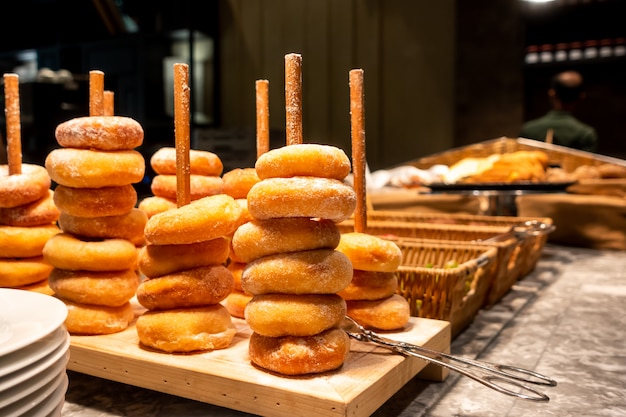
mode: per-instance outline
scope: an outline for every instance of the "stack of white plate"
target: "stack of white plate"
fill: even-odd
[[[27,415],[37,417],[60,416],[64,404],[68,381],[66,366],[69,359],[70,337],[64,325],[67,314],[67,308],[65,304],[54,297],[30,291],[0,288],[0,417]]]

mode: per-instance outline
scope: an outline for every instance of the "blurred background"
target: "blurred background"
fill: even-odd
[[[268,79],[270,84],[270,118],[272,147],[284,145],[284,55],[294,52],[303,56],[303,140],[340,146],[350,155],[350,135],[348,71],[360,67],[365,73],[367,159],[371,170],[393,166],[439,151],[504,136],[516,138],[523,121],[542,115],[549,107],[546,93],[550,77],[560,70],[575,69],[584,74],[588,99],[577,108],[576,116],[597,129],[601,141],[598,153],[626,158],[626,56],[624,49],[626,2],[619,0],[558,0],[537,4],[519,0],[298,0],[141,1],[137,0],[25,0],[3,3],[3,24],[0,28],[0,66],[3,73],[15,72],[20,75],[24,162],[43,164],[46,154],[57,146],[53,129],[64,120],[88,114],[88,71],[97,69],[105,72],[105,88],[115,92],[115,114],[132,117],[143,125],[146,137],[140,150],[148,159],[160,146],[173,146],[172,65],[176,62],[190,63],[192,106],[192,148],[214,151],[222,158],[226,170],[255,164],[255,80]]]

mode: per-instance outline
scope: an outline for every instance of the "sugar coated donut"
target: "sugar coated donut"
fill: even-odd
[[[395,272],[399,266],[402,260],[402,251],[395,243],[376,236],[363,233],[353,232],[342,234],[340,242],[336,249],[344,254],[349,258],[353,265],[354,269],[366,271],[391,272]]]
[[[145,243],[144,230],[147,219],[147,215],[139,209],[134,208],[126,213],[121,215],[94,217],[89,218],[85,217],[74,216],[66,212],[62,212],[59,217],[58,223],[60,228],[65,232],[73,235],[90,239],[94,239],[115,238],[128,240],[137,247]]]
[[[41,198],[30,203],[11,208],[0,208],[0,224],[4,225],[22,227],[30,227],[50,224],[55,222],[59,219],[60,211],[53,202],[53,190],[48,190],[48,192]]]
[[[254,219],[250,214],[247,207],[247,199],[245,198],[237,198],[239,199],[235,199],[235,200],[241,207],[243,211],[242,215],[241,224],[251,221]]]
[[[189,352],[222,349],[227,348],[231,343],[236,333],[236,329],[226,308],[219,303],[202,307],[156,311],[148,311],[139,316],[136,323],[136,328],[140,342],[144,345],[164,352]],[[176,323],[175,327],[172,323]]]
[[[344,289],[337,293],[346,300],[377,300],[389,297],[397,292],[398,285],[398,279],[396,273],[392,272],[384,272],[364,271],[355,269],[350,284]]]
[[[248,262],[264,256],[280,253],[327,248],[334,249],[339,243],[341,234],[338,227],[333,221],[324,219],[319,220],[303,217],[301,218],[279,218],[263,220],[254,220],[240,226],[235,232],[232,239],[232,247],[236,258],[243,262]]]
[[[62,231],[54,224],[48,224],[48,225],[29,227],[0,226],[0,258],[22,258],[33,257],[42,255],[44,247],[48,240],[53,236]]]
[[[0,287],[18,287],[35,283],[46,279],[49,275],[53,268],[42,256],[36,256],[28,258],[0,258]]]
[[[192,243],[210,240],[229,235],[234,232],[239,225],[242,214],[242,208],[233,198],[224,194],[201,198],[174,210],[169,210],[152,216],[146,224],[145,235],[148,242],[159,245]]]
[[[351,167],[350,160],[343,150],[333,146],[307,143],[291,145],[271,150],[261,155],[257,160],[255,166],[258,177],[262,179],[281,177],[285,178],[299,176],[321,177],[342,180],[350,173]]]
[[[190,167],[190,174],[194,174],[207,176],[220,176],[223,171],[223,164],[220,158],[214,153],[208,151],[189,149]],[[153,154],[150,160],[151,166],[157,174],[161,174],[176,175],[176,149],[173,147],[162,147]]]
[[[218,176],[207,176],[192,174],[190,176],[190,199],[195,200],[204,197],[222,193],[223,187],[223,179]],[[176,200],[177,192],[177,179],[176,175],[164,174],[159,174],[152,179],[151,190],[154,195],[169,199]]]
[[[276,337],[287,336],[312,336],[328,329],[338,326],[346,314],[346,303],[340,296],[333,294],[316,295],[312,294],[295,295],[289,294],[266,294],[262,295],[255,295],[248,304],[245,310],[245,318],[252,331],[264,336]]]
[[[137,301],[149,310],[161,310],[201,306],[218,303],[227,297],[233,290],[233,280],[231,272],[225,267],[220,265],[194,268],[161,276],[143,281],[137,290]]]
[[[6,165],[0,165],[0,207],[6,208],[17,207],[37,200],[45,196],[49,191],[51,184],[51,179],[46,169],[42,166],[31,164],[22,164],[21,167],[22,174],[17,174],[9,175],[9,167]]]
[[[61,185],[79,188],[94,188],[126,185],[140,182],[144,178],[145,162],[143,156],[137,150],[111,151],[101,151],[88,149],[68,148],[59,148],[51,151],[46,158],[45,165],[52,180]]]
[[[212,240],[188,244],[156,245],[149,244],[141,248],[139,252],[138,268],[146,277],[153,278],[176,272],[198,267],[224,264],[228,259],[230,251],[230,240],[222,236]]]
[[[329,249],[314,250],[272,255],[257,259],[247,264],[242,274],[242,287],[245,292],[255,295],[273,293],[306,294],[334,294],[346,287],[350,282],[353,272],[352,265],[347,257],[340,252]]]
[[[60,124],[56,127],[55,136],[58,143],[61,147],[106,150],[126,150],[135,148],[143,144],[144,132],[140,124],[131,118],[119,116],[88,116],[74,118]]]
[[[70,270],[105,271],[118,271],[135,268],[137,264],[137,249],[132,243],[124,239],[108,239],[84,241],[68,233],[60,233],[49,239],[43,250],[43,254],[46,260],[56,268]]]
[[[98,305],[75,303],[71,301],[60,298],[67,305],[68,314],[65,321],[65,325],[69,333],[75,335],[101,335],[117,333],[126,329],[134,319],[135,314],[132,305],[128,302],[120,306],[115,307]]]
[[[231,316],[243,319],[245,318],[245,309],[248,303],[252,298],[253,296],[245,293],[239,290],[233,290],[226,298],[222,303],[227,309]]]
[[[270,218],[289,217],[300,217],[323,218],[338,222],[349,218],[353,213],[356,206],[356,195],[352,187],[339,180],[335,179],[308,177],[292,177],[290,178],[271,178],[263,180],[253,186],[248,194],[248,209],[253,218],[261,220]]]
[[[232,196],[235,199],[246,198],[250,188],[260,180],[254,168],[236,168],[227,172],[222,176],[223,180],[223,192],[228,195]]]
[[[366,328],[385,330],[397,330],[403,328],[408,322],[410,318],[410,308],[407,300],[399,294],[395,294],[390,297],[379,300],[352,300],[346,301],[347,305],[347,314],[353,319]]]
[[[54,202],[60,210],[73,216],[86,217],[116,216],[125,214],[134,208],[137,201],[137,193],[135,189],[132,185],[128,185],[94,188],[81,188],[69,187],[61,185],[57,186],[54,193]]]
[[[138,203],[138,208],[146,214],[149,219],[154,215],[168,210],[177,208],[176,200],[157,196],[151,196],[145,198]]]
[[[249,341],[249,355],[252,362],[262,368],[283,375],[300,375],[318,373],[334,370],[342,366],[349,354],[350,340],[346,333],[342,330],[333,328],[316,335],[300,337],[296,336],[272,337],[263,336],[253,332]]]
[[[49,285],[58,297],[77,303],[109,306],[116,307],[121,306],[127,302],[133,297],[140,282],[139,275],[132,269],[117,271],[73,271],[54,268],[48,277]]]

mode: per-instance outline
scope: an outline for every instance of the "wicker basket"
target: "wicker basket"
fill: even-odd
[[[494,247],[425,242],[413,242],[398,240],[397,243],[403,254],[403,261],[397,272],[399,282],[398,293],[407,299],[411,308],[411,315],[419,317],[450,321],[453,337],[470,324],[484,303],[484,299],[489,289],[490,276],[494,274],[496,251]],[[455,261],[456,266],[444,268],[448,261]]]
[[[525,257],[521,252],[523,247],[522,241],[512,234],[510,226],[495,226],[452,224],[438,224],[422,222],[372,220],[368,220],[367,224],[366,233],[379,236],[396,242],[447,243],[455,245],[471,245],[482,249],[487,248],[496,248],[496,261],[495,272],[489,278],[487,293],[483,300],[484,305],[491,305],[498,301],[513,285],[522,274],[522,261]],[[350,219],[338,224],[341,233],[354,231],[354,221]]]
[[[426,213],[383,210],[368,210],[368,220],[377,221],[396,221],[414,223],[444,224],[476,226],[500,226],[510,228],[516,226],[523,226],[529,223],[539,223],[546,226],[553,226],[553,219],[546,217],[495,216],[464,214]],[[515,269],[519,272],[518,280],[533,271],[541,255],[544,246],[547,241],[550,228],[547,228],[548,232],[518,236],[520,240],[512,261],[518,264]]]
[[[581,165],[588,165],[595,166],[607,163],[625,165],[626,161],[611,157],[578,150],[534,140],[520,138],[516,139],[503,137],[448,150],[409,162],[402,165],[412,165],[421,169],[428,169],[434,165],[441,164],[451,166],[462,159],[468,157],[482,158],[495,154],[500,154],[525,150],[540,150],[548,154],[548,163],[553,166],[557,165],[569,172],[573,171]]]

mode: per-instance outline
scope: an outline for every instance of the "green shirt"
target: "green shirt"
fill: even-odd
[[[591,152],[596,152],[598,139],[597,134],[594,128],[578,120],[569,112],[561,110],[552,110],[542,117],[526,122],[523,126],[519,137],[544,141],[549,128],[553,128],[553,143],[559,145]]]

